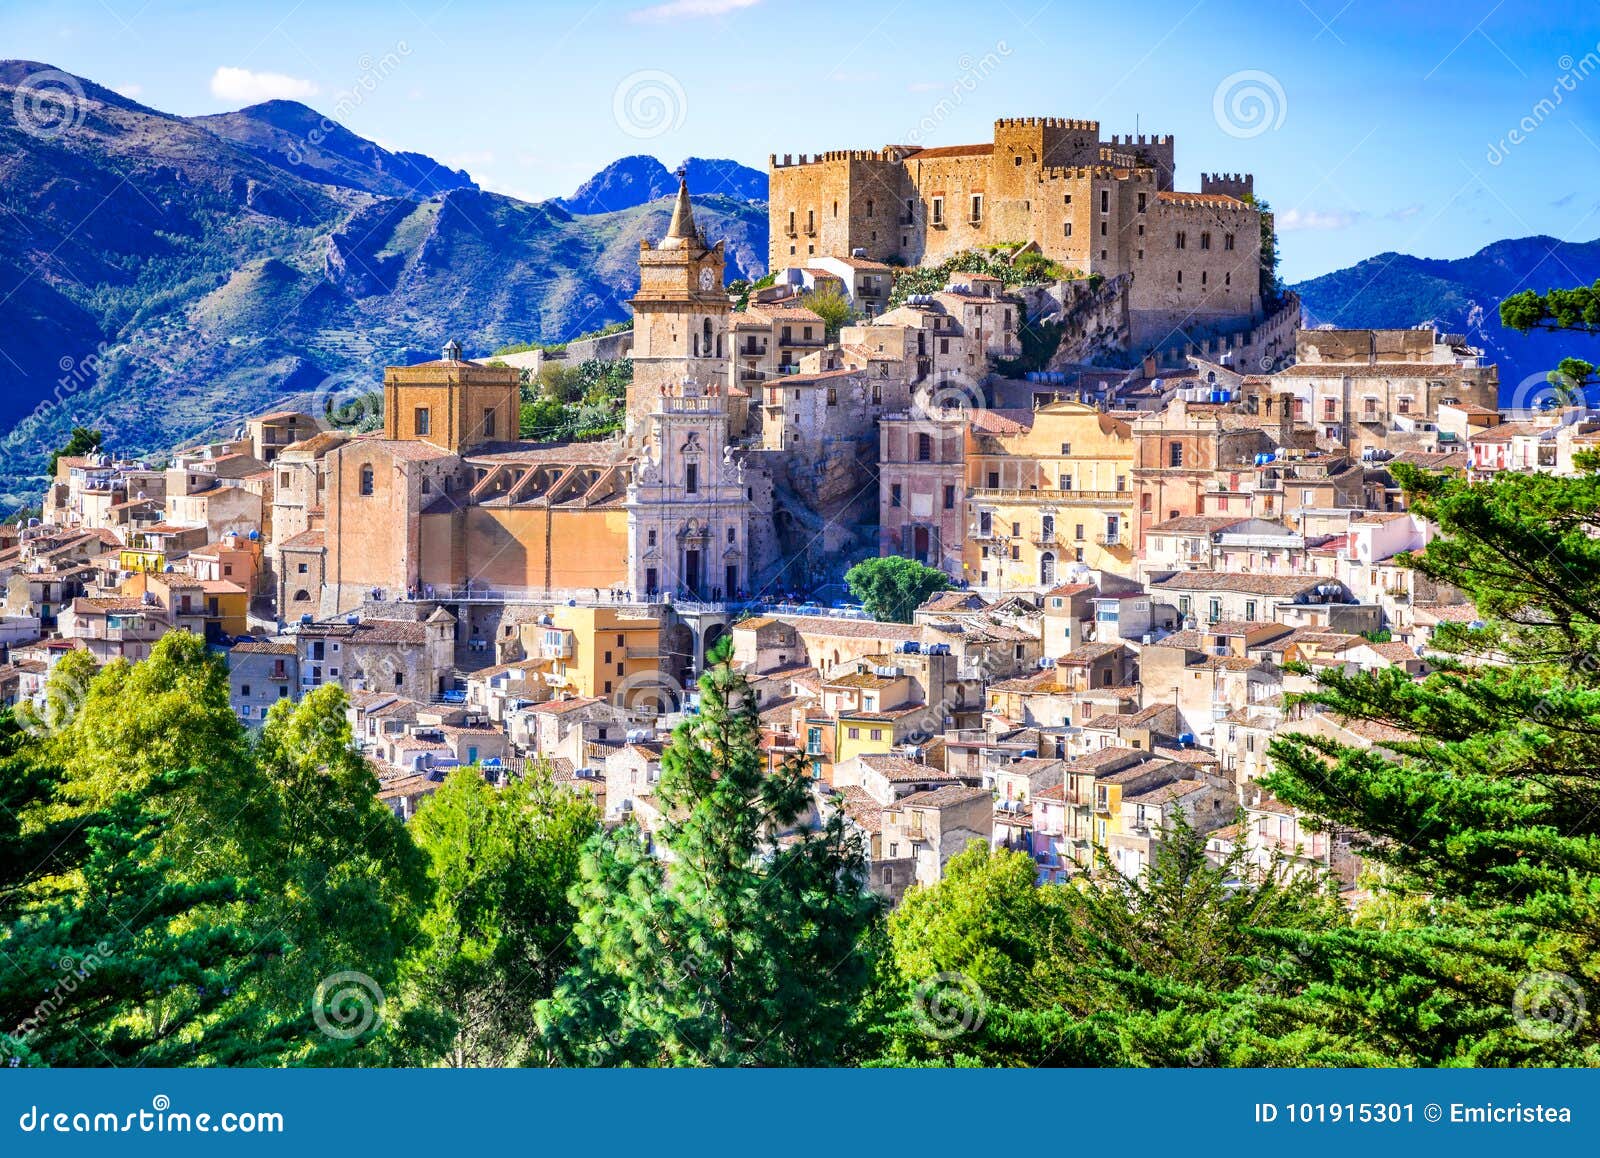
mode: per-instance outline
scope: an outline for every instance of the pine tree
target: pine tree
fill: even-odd
[[[555,1058],[573,1065],[824,1065],[837,1060],[850,1038],[856,1005],[870,974],[870,963],[857,947],[878,906],[864,888],[864,853],[838,816],[821,823],[814,816],[810,784],[798,760],[768,775],[758,747],[758,710],[747,681],[725,662],[716,662],[701,679],[699,712],[679,726],[663,756],[658,798],[664,815],[654,855],[633,823],[596,840],[584,857],[581,882],[573,893],[579,910],[577,964],[538,1013]]]
[[[1383,722],[1410,736],[1368,751],[1309,736],[1282,737],[1271,750],[1278,768],[1268,782],[1283,801],[1359,832],[1389,906],[1383,922],[1366,921],[1316,941],[1304,960],[1308,988],[1296,1011],[1333,1058],[1362,1056],[1400,1064],[1594,1064],[1600,1060],[1600,1030],[1592,1012],[1600,976],[1600,633],[1600,477],[1591,458],[1577,478],[1507,474],[1482,484],[1395,468],[1416,512],[1438,523],[1443,534],[1410,560],[1420,573],[1463,589],[1483,617],[1480,624],[1446,626],[1435,637],[1437,671],[1418,682],[1395,672],[1326,676],[1308,701],[1337,716]]]
[[[7,805],[0,874],[0,984],[0,1064],[71,1066],[153,1066],[183,1064],[260,1064],[303,1054],[310,1019],[300,1015],[278,1017],[258,1002],[260,978],[283,947],[281,938],[242,926],[231,914],[259,899],[250,884],[225,876],[179,882],[157,850],[170,819],[169,805],[186,789],[186,774],[157,776],[91,814],[51,821],[62,773],[45,762],[9,712],[0,715],[0,797]]]

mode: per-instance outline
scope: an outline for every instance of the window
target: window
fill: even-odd
[[[1221,599],[1213,597],[1208,601],[1208,613],[1210,622],[1214,623],[1220,621],[1221,617]]]
[[[1141,494],[1140,508],[1144,512],[1149,512],[1152,508],[1152,496],[1148,492]]]
[[[850,739],[855,740],[860,738],[860,729],[857,727],[851,727],[847,729],[847,738]]]
[[[1100,196],[1100,209],[1101,213],[1109,213],[1109,191],[1102,190]]]
[[[999,489],[999,473],[995,471],[988,472],[988,489]]]
[[[1337,416],[1337,400],[1330,398],[1324,400],[1324,420],[1334,420]]]
[[[936,196],[931,199],[931,222],[936,226],[943,225],[943,220],[944,198],[941,196]]]
[[[1400,396],[1397,401],[1397,409],[1400,414],[1406,414],[1410,413],[1412,399],[1408,396]]]
[[[890,493],[890,506],[893,508],[899,508],[902,504],[902,489],[901,484],[891,484]]]
[[[1245,618],[1248,622],[1256,620],[1257,606],[1256,601],[1248,599],[1245,603]]]
[[[285,471],[279,473],[278,480],[278,486],[281,488],[288,488],[290,485],[290,476],[289,472]]]
[[[1020,522],[1013,521],[1011,525],[1011,537],[1015,538],[1020,537],[1021,531],[1020,526]]]
[[[1048,540],[1053,538],[1055,534],[1055,521],[1053,515],[1046,514],[1041,516],[1041,538]]]
[[[1186,248],[1187,234],[1183,231],[1177,231],[1175,238],[1175,248],[1181,250]]]
[[[1147,194],[1144,192],[1140,192],[1137,197],[1137,211],[1141,213],[1146,212],[1147,202]]]
[[[807,234],[815,233],[814,210],[808,209],[807,220]]]
[[[932,439],[929,433],[918,433],[917,438],[917,461],[922,462],[932,461]]]
[[[496,411],[492,408],[484,408],[483,413],[482,433],[487,440],[496,437]]]
[[[242,697],[248,697],[251,693],[250,685],[241,685],[240,693]]]
[[[874,199],[868,198],[865,204],[865,215],[870,218],[874,213]]]
[[[365,464],[360,468],[359,485],[359,495],[369,497],[374,494],[375,480],[375,473],[373,467],[369,464]]]
[[[979,514],[979,533],[986,536],[992,533],[992,514],[986,511]]]
[[[1211,234],[1203,231],[1200,235],[1200,249],[1207,252],[1211,247]]]
[[[982,194],[974,194],[971,196],[970,215],[971,220],[974,224],[980,222],[982,218],[983,198]]]
[[[727,542],[731,545],[735,544],[736,540],[736,533],[735,528],[729,527],[727,530]]]
[[[414,424],[415,434],[420,437],[425,437],[431,433],[431,415],[428,407],[416,407],[414,411]]]
[[[788,215],[788,229],[787,231],[790,236],[794,236],[796,231],[795,218],[795,211],[791,210]]]
[[[307,563],[303,562],[297,563],[297,573],[302,574],[308,573],[309,568]]]
[[[655,547],[657,544],[657,532],[654,528],[647,531],[647,547]]]
[[[1174,441],[1169,444],[1169,467],[1179,467],[1183,466],[1183,444],[1178,441]]]
[[[869,738],[873,741],[881,741],[882,737],[882,729],[878,728],[872,728],[869,733]]]
[[[685,465],[685,490],[687,494],[698,494],[698,464],[692,462]]]
[[[1235,247],[1235,235],[1231,233],[1225,233],[1224,238],[1224,251],[1233,251]]]
[[[1064,225],[1064,237],[1070,237],[1073,235],[1073,222],[1066,222]]]
[[[1075,540],[1082,541],[1085,537],[1085,525],[1080,523],[1075,525],[1074,536]]]
[[[1179,289],[1181,289],[1183,284],[1183,273],[1181,269],[1176,272],[1176,284]]]

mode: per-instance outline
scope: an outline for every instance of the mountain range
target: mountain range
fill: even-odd
[[[79,423],[98,426],[118,450],[155,451],[221,428],[331,379],[377,385],[383,366],[431,357],[452,337],[476,356],[517,341],[559,341],[624,318],[637,281],[637,242],[664,234],[672,208],[658,172],[624,190],[610,167],[571,199],[531,203],[481,189],[470,176],[420,154],[389,151],[334,124],[304,105],[279,100],[220,115],[185,118],[157,111],[94,83],[33,62],[0,62],[0,305],[8,317],[0,340],[0,495],[14,504],[36,496],[45,457]],[[689,170],[706,181],[696,192],[696,213],[708,234],[726,239],[730,279],[765,273],[766,228],[765,175],[727,161],[689,159]],[[47,90],[60,94],[53,109],[37,102]]]
[[[45,459],[76,423],[97,426],[116,450],[153,452],[233,424],[331,380],[340,392],[377,385],[383,366],[431,357],[452,337],[478,357],[510,343],[564,340],[629,316],[625,302],[637,286],[637,242],[664,233],[677,180],[659,159],[639,154],[614,161],[567,197],[532,203],[482,189],[469,175],[421,154],[386,150],[293,101],[274,101],[223,114],[185,118],[157,111],[94,83],[30,61],[0,61],[0,309],[0,502],[36,501]],[[1600,244],[1529,238],[1499,242],[1453,262],[1386,253],[1296,286],[1313,325],[1408,326],[1429,322],[1470,337],[1500,363],[1505,395],[1573,352],[1600,361],[1580,337],[1509,334],[1498,325],[1498,300],[1516,289],[1591,283],[1600,275]],[[703,228],[727,242],[729,279],[764,274],[767,249],[767,175],[732,161],[690,158],[683,162]],[[36,91],[65,93],[56,117],[37,117]]]
[[[1291,287],[1300,295],[1308,323],[1354,328],[1415,325],[1433,322],[1440,330],[1463,334],[1499,366],[1502,401],[1509,405],[1524,404],[1545,382],[1544,376],[1568,355],[1600,363],[1600,340],[1579,335],[1542,332],[1522,335],[1501,326],[1497,307],[1504,298],[1527,288],[1539,291],[1593,284],[1600,275],[1600,240],[1578,243],[1539,236],[1493,242],[1468,258],[1436,260],[1389,252]]]

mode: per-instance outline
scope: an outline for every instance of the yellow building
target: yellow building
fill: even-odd
[[[834,761],[836,765],[860,755],[887,754],[912,740],[925,729],[927,708],[923,705],[912,705],[883,711],[841,710],[837,715]]]
[[[975,412],[966,455],[969,533],[965,549],[966,572],[978,587],[989,590],[1048,589],[1063,581],[1074,563],[1122,574],[1132,573],[1133,559],[1130,531],[1134,497],[1132,487],[1134,441],[1127,421],[1078,402],[1057,402],[1033,411]]]
[[[661,674],[660,621],[640,611],[603,607],[559,607],[543,618],[546,622],[522,624],[521,631],[524,653],[539,664],[546,684],[553,694],[609,698],[633,708],[662,707],[658,702],[665,680]]]

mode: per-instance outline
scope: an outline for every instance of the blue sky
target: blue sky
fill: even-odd
[[[1105,133],[1141,130],[1178,136],[1179,188],[1196,188],[1201,170],[1248,171],[1280,215],[1285,274],[1294,281],[1391,249],[1432,257],[1461,257],[1498,238],[1543,233],[1575,241],[1600,238],[1600,5],[1593,0],[1415,2],[1411,0],[1144,0],[1140,3],[1015,0],[878,0],[873,4],[810,0],[681,0],[520,4],[425,0],[229,4],[138,0],[58,0],[47,5],[0,0],[0,55],[45,61],[177,114],[211,113],[275,95],[297,97],[390,147],[418,150],[467,169],[485,186],[532,199],[561,194],[620,154],[650,152],[672,165],[687,155],[730,157],[764,168],[768,154],[913,141],[933,145],[989,139],[996,116],[1051,115],[1099,119]]]

